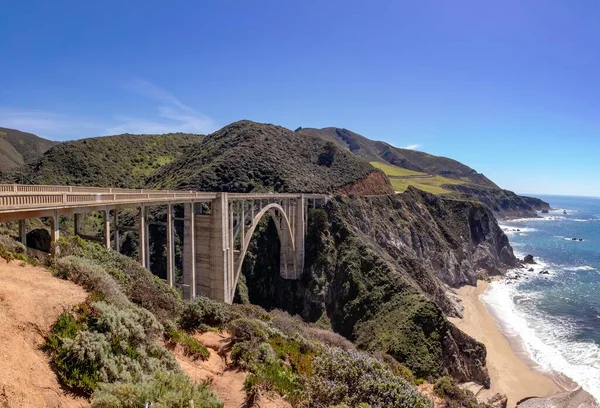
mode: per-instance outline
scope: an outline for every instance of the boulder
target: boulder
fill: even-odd
[[[527,271],[531,272],[534,272],[534,268],[531,268]]]
[[[544,271],[540,271],[539,274],[544,275],[549,275],[549,271],[545,270]]]
[[[34,249],[45,252],[50,252],[51,244],[51,235],[46,229],[40,228],[39,229],[35,229],[27,233],[26,238],[28,247]]]
[[[505,408],[507,407],[508,399],[506,395],[497,394],[488,399],[487,404],[492,407],[495,408]]]
[[[523,261],[526,264],[536,264],[536,261],[535,263],[533,255],[529,254],[527,255],[526,255]]]

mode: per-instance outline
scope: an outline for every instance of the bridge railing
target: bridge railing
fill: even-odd
[[[158,194],[167,194],[171,193],[184,194],[195,194],[194,191],[159,190],[143,189],[102,188],[98,187],[72,186],[42,185],[7,184],[6,184],[0,184],[0,194],[7,193],[90,193],[111,194],[115,193]]]

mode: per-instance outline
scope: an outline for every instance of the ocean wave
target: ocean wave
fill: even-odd
[[[507,236],[509,236],[517,234],[522,235],[525,233],[536,232],[537,230],[538,229],[527,227],[517,227],[505,225],[499,225],[500,227]]]
[[[588,265],[584,266],[568,267],[565,267],[561,268],[567,271],[592,271],[596,270],[596,268],[591,266],[587,266]]]
[[[567,321],[551,320],[547,317],[527,310],[524,306],[515,305],[515,297],[522,296],[516,287],[501,281],[491,283],[489,289],[480,297],[493,315],[499,320],[501,328],[507,335],[517,338],[534,361],[544,370],[549,372],[553,371],[563,373],[575,381],[596,398],[600,400],[600,346],[594,343],[573,341],[569,339],[573,324]],[[524,296],[532,297],[531,292]]]

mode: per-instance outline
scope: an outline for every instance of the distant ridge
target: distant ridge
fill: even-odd
[[[371,140],[359,134],[343,128],[328,127],[323,129],[307,128],[301,128],[296,132],[321,138],[337,144],[369,162],[378,161],[415,171],[452,178],[466,180],[486,187],[499,188],[495,183],[473,169],[455,160],[444,157],[436,156],[414,150],[398,148],[384,142]]]
[[[0,171],[4,171],[12,169],[33,161],[37,159],[50,148],[59,143],[42,138],[34,134],[13,129],[0,127]]]

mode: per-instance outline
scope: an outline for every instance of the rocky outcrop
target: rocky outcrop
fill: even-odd
[[[529,254],[524,257],[523,262],[526,264],[536,264],[535,260],[534,259],[533,255]]]
[[[455,185],[443,185],[445,189],[453,190],[453,197],[464,200],[477,200],[487,205],[497,218],[501,218],[505,219],[512,218],[533,218],[537,217],[536,209],[529,204],[542,205],[543,201],[535,199],[527,199],[519,196],[512,191],[486,187],[472,184],[460,184]]]
[[[535,211],[539,211],[547,213],[551,210],[550,204],[538,198],[524,196],[520,196],[521,199],[527,204],[532,207]]]
[[[35,229],[27,233],[26,238],[28,247],[37,250],[45,252],[50,252],[51,246],[51,237],[49,232],[46,229],[41,228]]]
[[[370,173],[366,176],[352,183],[346,185],[338,189],[336,193],[342,195],[386,195],[395,193],[386,175],[382,171],[378,170]]]

